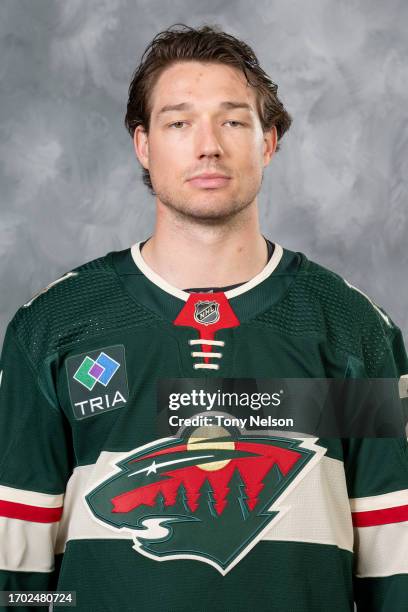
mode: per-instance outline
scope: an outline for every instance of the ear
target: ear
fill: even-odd
[[[278,139],[276,126],[272,126],[272,128],[264,133],[264,143],[263,154],[264,166],[266,167],[269,163],[276,150]]]
[[[136,127],[134,134],[133,140],[136,156],[141,164],[145,169],[149,169],[149,152],[148,135],[143,126],[140,125]]]

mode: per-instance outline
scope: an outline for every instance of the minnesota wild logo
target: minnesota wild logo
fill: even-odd
[[[212,426],[209,434],[208,427],[185,429],[182,437],[161,439],[134,450],[115,464],[115,472],[86,494],[85,500],[94,519],[115,530],[130,530],[136,551],[154,560],[193,559],[212,564],[223,576],[252,549],[280,514],[279,502],[304,474],[315,460],[320,460],[322,449],[312,442],[278,437],[243,435],[237,430]]]

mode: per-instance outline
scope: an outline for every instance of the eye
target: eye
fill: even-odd
[[[179,121],[169,124],[169,127],[172,128],[178,129],[182,128],[185,123],[187,122],[180,120]],[[228,123],[233,124],[233,127],[242,126],[246,125],[245,124],[236,120],[229,120],[224,123]]]

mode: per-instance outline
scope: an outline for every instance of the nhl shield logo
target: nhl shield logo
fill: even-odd
[[[92,518],[105,527],[118,531],[130,531],[137,552],[157,561],[177,559],[193,559],[210,564],[224,576],[245,557],[271,526],[287,509],[280,501],[321,457],[319,447],[312,442],[259,435],[244,435],[236,429],[218,427],[212,436],[203,437],[202,428],[187,428],[181,437],[163,438],[136,449],[114,464],[115,471],[87,493],[84,500]]]
[[[208,325],[216,323],[220,318],[219,307],[219,303],[215,301],[199,301],[195,303],[194,316],[195,321],[201,324]]]

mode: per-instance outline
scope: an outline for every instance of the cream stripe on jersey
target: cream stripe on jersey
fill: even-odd
[[[301,481],[296,489],[289,494],[282,505],[285,512],[280,521],[272,525],[270,529],[263,539],[267,540],[280,540],[335,545],[344,550],[353,551],[353,530],[344,471],[343,463],[336,459],[323,457],[322,461]],[[281,508],[281,504],[277,504],[277,508]]]
[[[37,523],[10,518],[0,517],[0,570],[33,572],[51,572],[54,568],[54,550],[58,527],[58,523]]]
[[[56,495],[52,495],[39,492],[31,491],[0,485],[0,500],[39,507],[48,508],[57,508],[62,506],[64,495],[62,494]]]
[[[341,461],[316,454],[314,463],[310,462],[305,467],[304,477],[288,487],[285,493],[271,508],[279,511],[279,515],[268,530],[263,535],[262,540],[281,540],[335,545],[345,550],[352,551],[353,543],[353,532],[350,508],[348,500],[343,465]],[[87,538],[132,539],[132,532],[110,528],[95,519],[84,501],[84,495],[106,478],[118,471],[112,464],[124,458],[124,454],[103,451],[96,464],[76,468],[68,483],[57,543],[57,552],[63,552],[67,541]],[[304,441],[305,446],[313,443]]]
[[[408,505],[408,489],[398,491],[380,495],[350,499],[350,507],[353,512],[361,512],[385,509],[406,505]]]
[[[384,577],[396,574],[408,573],[408,556],[407,547],[401,546],[401,541],[408,541],[408,522],[395,523],[375,526],[355,528],[356,538],[357,566],[355,571],[358,577]]]

